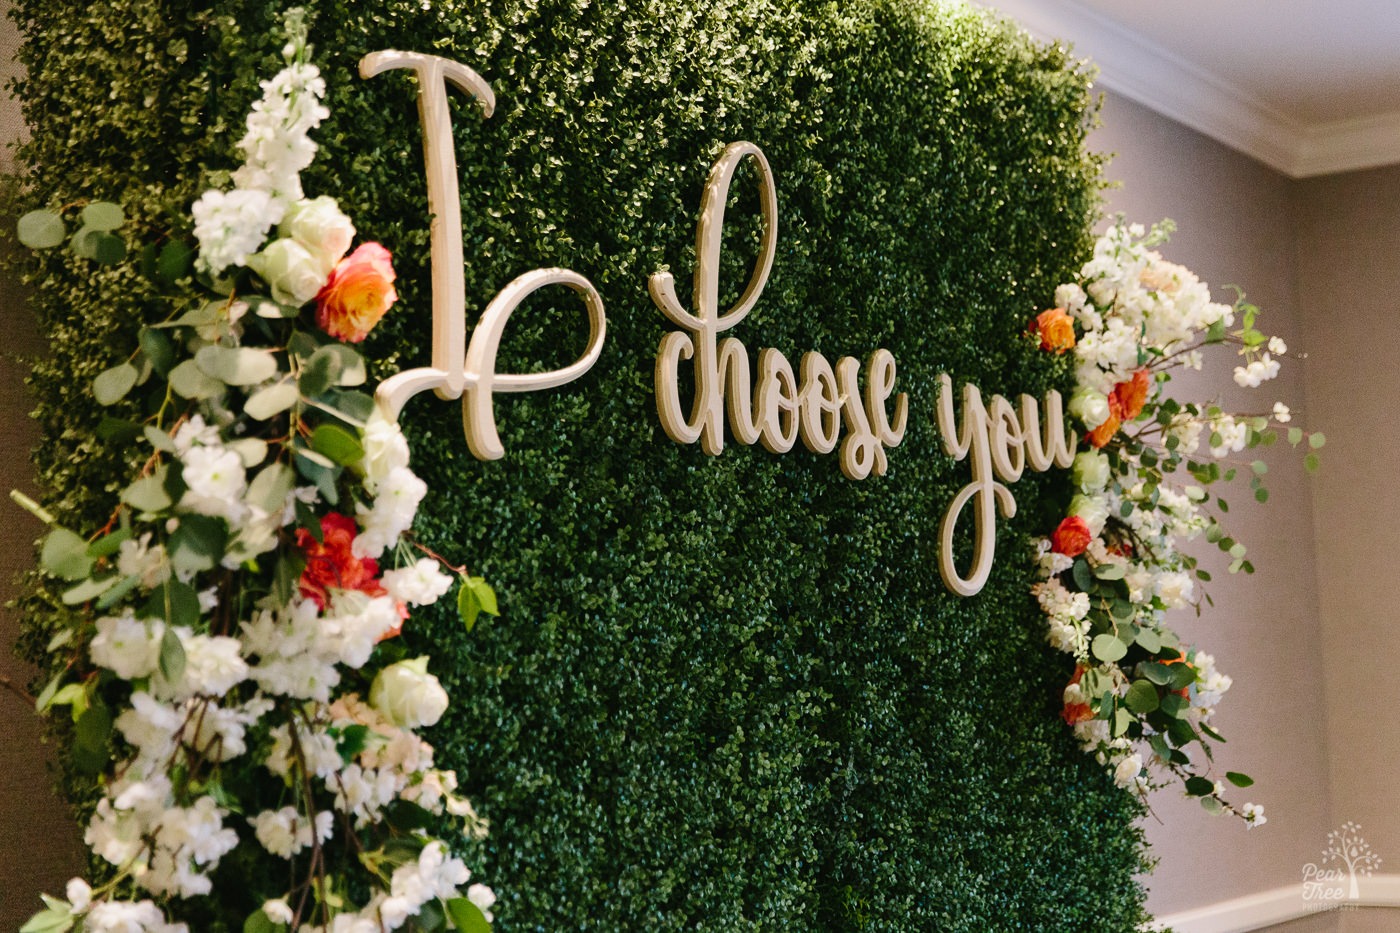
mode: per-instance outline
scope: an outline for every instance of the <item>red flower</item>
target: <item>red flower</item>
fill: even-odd
[[[1053,308],[1042,312],[1035,318],[1030,327],[1031,332],[1040,335],[1040,349],[1060,353],[1074,347],[1076,342],[1072,320],[1067,314],[1064,308]]]
[[[1088,703],[1070,703],[1066,702],[1061,712],[1061,717],[1067,724],[1072,725],[1094,718],[1094,713]],[[1076,666],[1075,672],[1071,680],[1070,685],[1078,684],[1086,669],[1082,666]]]
[[[340,261],[332,271],[326,283],[317,294],[316,322],[330,337],[349,342],[362,342],[398,297],[393,286],[395,275],[389,251],[377,243],[365,243]]]
[[[357,528],[353,518],[337,513],[330,513],[321,518],[322,539],[319,543],[307,529],[299,528],[296,533],[296,542],[306,556],[306,565],[299,581],[299,588],[303,597],[312,600],[324,611],[328,601],[328,589],[353,590],[372,596],[384,595],[385,591],[380,580],[378,562],[372,558],[360,558],[353,555],[352,547]]]
[[[1093,538],[1087,522],[1078,516],[1070,516],[1063,520],[1051,536],[1051,545],[1054,552],[1070,557],[1076,557],[1084,552]]]

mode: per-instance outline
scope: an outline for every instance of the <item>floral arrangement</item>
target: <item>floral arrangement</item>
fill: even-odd
[[[391,254],[375,242],[350,250],[356,230],[332,197],[305,198],[298,178],[318,148],[308,135],[325,116],[324,84],[309,56],[302,13],[287,15],[286,67],[263,86],[239,145],[246,157],[227,190],[207,190],[192,207],[197,254],[176,242],[142,253],[143,264],[175,293],[168,318],[142,328],[132,357],[96,377],[92,391],[104,406],[134,395],[129,435],[147,448],[139,473],[125,488],[107,526],[87,537],[61,526],[32,500],[15,498],[52,526],[42,543],[41,568],[66,583],[60,598],[76,612],[48,646],[67,660],[37,698],[37,708],[72,715],[76,764],[99,777],[101,792],[84,840],[109,867],[99,884],[75,878],[23,931],[187,931],[185,899],[220,895],[211,876],[225,862],[251,890],[228,891],[229,900],[262,905],[240,921],[245,931],[335,931],[490,929],[494,896],[428,827],[451,815],[467,835],[485,835],[486,826],[415,731],[439,721],[449,700],[424,657],[412,657],[394,640],[414,608],[433,604],[454,585],[442,559],[413,542],[409,530],[426,485],[410,471],[407,441],[364,392],[366,364],[355,348],[396,300]],[[61,211],[35,211],[20,220],[20,239],[35,248],[68,245],[80,257],[111,263],[125,256],[120,206],[87,204],[71,238]],[[479,613],[497,611],[489,585],[454,568],[462,580],[458,601],[469,628]]]
[[[1244,451],[1275,443],[1292,414],[1281,401],[1262,414],[1227,413],[1219,405],[1181,402],[1163,392],[1176,368],[1202,369],[1205,345],[1233,343],[1244,360],[1233,372],[1237,385],[1253,388],[1277,376],[1286,345],[1256,328],[1258,309],[1239,300],[1233,306],[1212,302],[1207,286],[1186,268],[1166,261],[1152,247],[1166,240],[1172,228],[1167,221],[1149,231],[1119,221],[1099,238],[1077,281],[1056,290],[1056,307],[1041,313],[1030,326],[1045,352],[1072,353],[1077,387],[1067,405],[1090,448],[1077,454],[1071,472],[1077,491],[1055,532],[1037,543],[1038,582],[1031,588],[1047,618],[1049,643],[1074,657],[1075,669],[1064,691],[1062,716],[1086,750],[1108,769],[1118,784],[1144,795],[1160,784],[1149,764],[1174,776],[1208,811],[1234,813],[1252,827],[1265,823],[1262,807],[1248,802],[1238,809],[1223,799],[1224,783],[1212,778],[1212,740],[1224,741],[1209,723],[1216,705],[1232,683],[1207,652],[1183,643],[1164,621],[1167,610],[1201,606],[1195,583],[1211,577],[1177,542],[1202,536],[1230,556],[1229,571],[1253,573],[1244,545],[1229,536],[1215,513],[1228,513],[1228,502],[1207,491],[1211,483],[1233,481],[1241,470],[1231,459]],[[1307,441],[1306,467],[1315,470],[1323,436],[1292,427],[1286,433],[1294,447]],[[1248,464],[1254,497],[1266,502],[1263,460]],[[1246,774],[1230,771],[1224,778],[1240,788],[1254,783]],[[1205,761],[1194,761],[1186,749],[1198,743]]]

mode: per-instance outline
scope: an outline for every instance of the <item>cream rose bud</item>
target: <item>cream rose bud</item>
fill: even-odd
[[[327,281],[328,272],[316,257],[296,240],[282,237],[274,241],[259,253],[248,259],[248,265],[270,285],[274,299],[280,303],[300,307],[314,298]]]
[[[1072,498],[1068,512],[1070,516],[1080,518],[1088,525],[1091,535],[1096,538],[1100,535],[1109,515],[1108,505],[1103,499],[1096,496],[1078,494]]]
[[[1105,395],[1091,389],[1080,387],[1072,394],[1068,404],[1068,410],[1083,423],[1087,429],[1092,430],[1098,427],[1108,420],[1110,413],[1109,401]]]
[[[1072,466],[1072,480],[1084,492],[1095,492],[1103,490],[1107,485],[1111,475],[1111,467],[1108,457],[1097,451],[1084,451],[1075,456]]]
[[[1114,778],[1116,783],[1122,787],[1130,786],[1142,770],[1142,761],[1140,755],[1134,753],[1120,760],[1115,769]]]
[[[370,701],[372,706],[396,725],[405,728],[416,728],[436,724],[448,707],[448,697],[437,678],[427,672],[428,657],[424,656],[409,660],[401,661],[383,669],[376,677],[370,690]]]
[[[282,236],[293,238],[320,262],[324,279],[349,249],[356,232],[351,220],[341,212],[335,200],[327,195],[313,199],[300,201],[289,210],[278,230]]]

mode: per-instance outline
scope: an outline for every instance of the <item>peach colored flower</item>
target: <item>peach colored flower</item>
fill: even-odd
[[[1076,342],[1072,320],[1063,308],[1056,307],[1042,312],[1034,319],[1030,331],[1039,335],[1041,349],[1059,354],[1074,347]]]
[[[1095,448],[1103,448],[1119,430],[1121,423],[1117,413],[1118,406],[1110,395],[1110,415],[1103,423],[1085,435],[1088,442]]]
[[[1051,547],[1054,552],[1070,557],[1076,557],[1084,552],[1093,538],[1089,525],[1084,519],[1078,516],[1065,517],[1051,536]]]
[[[1116,403],[1118,409],[1117,414],[1122,421],[1130,421],[1140,414],[1145,404],[1150,386],[1150,377],[1145,369],[1136,371],[1130,380],[1116,384],[1110,396],[1111,409]]]
[[[393,285],[395,275],[390,252],[378,243],[365,243],[340,261],[332,271],[325,285],[316,296],[316,322],[330,337],[349,342],[362,342],[398,297]]]

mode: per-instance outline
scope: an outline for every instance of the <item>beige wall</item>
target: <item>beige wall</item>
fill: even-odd
[[[1270,503],[1254,504],[1246,487],[1227,497],[1232,506],[1228,525],[1249,548],[1258,572],[1251,577],[1217,574],[1208,590],[1217,603],[1198,620],[1181,611],[1173,622],[1185,636],[1208,649],[1236,683],[1219,708],[1217,724],[1230,743],[1217,749],[1225,768],[1250,773],[1259,784],[1232,797],[1264,804],[1269,823],[1252,831],[1233,820],[1215,819],[1171,790],[1159,793],[1152,804],[1162,822],[1150,819],[1144,825],[1160,865],[1148,880],[1151,910],[1164,914],[1299,882],[1303,864],[1318,861],[1334,822],[1365,817],[1352,807],[1331,808],[1323,668],[1319,663],[1323,639],[1318,623],[1310,479],[1303,475],[1301,457],[1282,444],[1268,453]],[[1289,360],[1279,380],[1254,391],[1237,389],[1231,378],[1233,363],[1227,351],[1188,390],[1202,398],[1218,396],[1238,410],[1265,411],[1280,399],[1299,413],[1299,423],[1333,432],[1332,411],[1309,404],[1305,372],[1315,366],[1326,334],[1312,329],[1313,293],[1302,289],[1296,270],[1296,183],[1227,148],[1128,101],[1110,97],[1090,143],[1095,150],[1116,153],[1105,174],[1122,185],[1108,194],[1110,209],[1144,223],[1171,216],[1179,230],[1161,251],[1213,284],[1216,300],[1230,300],[1229,283],[1239,284],[1264,311],[1260,326],[1283,337],[1293,352],[1307,354],[1307,361]],[[1324,450],[1327,481],[1354,487],[1357,473],[1337,450]],[[1203,543],[1196,550],[1204,556],[1215,551]]]
[[[39,891],[61,894],[65,881],[83,867],[82,849],[77,828],[52,790],[51,755],[41,743],[39,721],[30,708],[9,691],[0,691],[0,930],[16,930],[41,906]],[[43,342],[13,280],[0,277],[0,330],[5,334],[0,349],[0,493],[16,487],[33,493],[29,451],[38,438],[28,413],[32,406],[23,382],[28,367],[24,360],[42,352]],[[42,532],[42,525],[10,502],[7,497],[0,499],[0,676],[25,687],[33,676],[33,670],[20,664],[10,652],[19,624],[14,610],[2,606],[16,595],[15,576],[30,565],[33,542]],[[24,133],[17,104],[6,94],[0,94],[0,172],[10,173],[14,164],[9,144]],[[0,83],[14,74],[13,56],[19,42],[15,24],[6,17],[0,20]],[[9,12],[10,2],[0,2],[0,13]]]
[[[1314,500],[1317,553],[1322,669],[1329,691],[1325,712],[1335,818],[1360,823],[1373,849],[1385,859],[1383,871],[1400,872],[1400,788],[1395,779],[1400,758],[1400,614],[1392,590],[1400,575],[1400,481],[1393,465],[1400,456],[1400,267],[1400,166],[1311,180],[1299,184],[1297,278],[1307,299],[1306,319],[1312,347],[1307,388],[1317,423],[1328,425],[1328,462],[1339,465],[1316,478]],[[1391,926],[1367,926],[1375,916],[1348,916],[1342,929],[1350,933],[1400,927],[1400,910],[1386,916]]]

